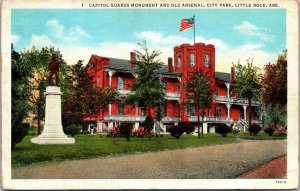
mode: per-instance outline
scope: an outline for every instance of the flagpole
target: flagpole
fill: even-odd
[[[194,25],[193,29],[194,27],[194,46],[195,44],[195,15],[193,15]]]

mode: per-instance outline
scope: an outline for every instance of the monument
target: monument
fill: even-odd
[[[53,53],[52,59],[48,66],[50,73],[48,79],[48,84],[51,84],[51,80],[53,75],[55,75],[55,86],[51,86],[51,85],[46,88],[46,92],[44,93],[46,97],[45,118],[45,123],[43,132],[38,136],[31,139],[31,142],[37,144],[71,144],[75,143],[75,139],[67,137],[68,136],[64,134],[62,125],[61,106],[61,98],[62,92],[60,92],[58,71],[59,67],[59,63],[57,59],[57,55]]]

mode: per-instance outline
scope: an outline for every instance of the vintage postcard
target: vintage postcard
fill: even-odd
[[[288,1],[274,0],[224,0],[220,1],[196,0],[182,1],[178,0],[128,1],[93,0],[71,1],[39,1],[3,0],[1,6],[1,87],[2,189],[32,190],[95,189],[297,189],[299,185],[299,59],[298,2],[293,0]]]

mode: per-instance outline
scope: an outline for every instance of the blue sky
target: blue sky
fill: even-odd
[[[179,32],[181,19],[196,16],[196,42],[213,43],[216,48],[216,69],[220,71],[224,71],[228,72],[232,62],[237,62],[239,58],[243,63],[249,57],[253,58],[255,64],[261,67],[269,62],[275,62],[277,55],[283,51],[286,47],[286,13],[284,9],[72,9],[12,9],[11,24],[12,41],[16,50],[26,49],[35,46],[38,48],[51,45],[57,47],[61,50],[66,61],[70,64],[74,64],[78,59],[82,59],[87,62],[92,54],[120,58],[129,59],[129,52],[137,48],[137,43],[145,38],[150,49],[160,49],[163,53],[160,58],[162,61],[166,62],[168,57],[173,56],[173,47],[185,43],[193,43],[193,29]]]

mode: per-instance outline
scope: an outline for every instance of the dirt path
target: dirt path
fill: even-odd
[[[259,178],[257,179],[266,178],[286,178],[287,166],[287,156],[285,155],[278,158],[268,162],[240,176],[237,178]]]
[[[201,179],[218,178],[234,178],[254,168],[282,155],[286,154],[286,140],[269,140],[265,141],[253,140],[249,140],[238,143],[185,149],[137,154],[115,157],[111,157],[83,160],[69,161],[33,166],[13,170],[13,178],[138,178],[147,178],[151,179],[156,178],[182,178],[186,179],[193,178]]]

